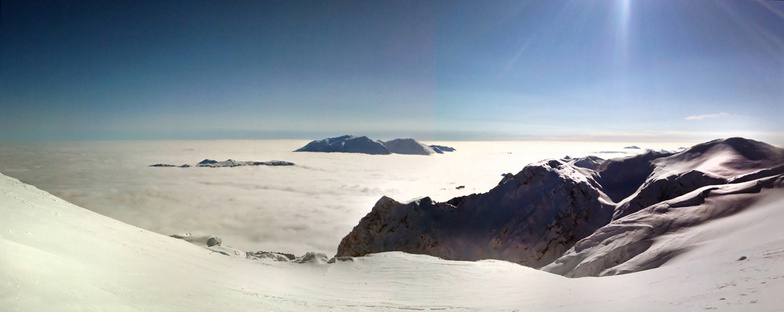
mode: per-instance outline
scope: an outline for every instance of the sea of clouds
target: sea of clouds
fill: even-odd
[[[485,192],[496,185],[507,172],[517,173],[527,164],[541,159],[595,155],[605,158],[622,156],[642,151],[623,149],[628,143],[534,142],[425,142],[456,147],[457,152],[429,156],[291,152],[309,142],[302,140],[226,140],[222,141],[105,141],[83,142],[0,143],[0,172],[38,187],[77,205],[133,225],[166,235],[188,232],[198,235],[216,235],[222,237],[224,244],[248,251],[280,251],[298,254],[314,251],[333,255],[340,241],[384,194],[402,202],[427,196],[439,201],[444,201],[456,196]],[[228,159],[261,161],[282,160],[293,162],[296,166],[212,168],[155,168],[148,165],[160,163],[193,165],[206,158],[220,160]],[[684,143],[655,143],[645,147],[675,149]]]

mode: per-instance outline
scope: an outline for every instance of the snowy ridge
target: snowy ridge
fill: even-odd
[[[458,260],[500,259],[538,268],[548,265],[545,270],[570,276],[628,273],[658,266],[665,262],[667,257],[660,256],[611,269],[648,250],[651,238],[740,211],[755,201],[763,188],[781,192],[781,174],[784,169],[784,150],[756,141],[738,138],[702,143],[675,155],[652,152],[630,157],[605,161],[596,157],[576,159],[546,160],[527,166],[515,176],[505,176],[499,185],[486,193],[455,198],[443,203],[432,202],[428,197],[404,205],[384,196],[347,236],[342,240],[337,252],[337,256],[357,256],[386,251],[402,251]],[[678,210],[679,214],[667,214],[667,218],[649,217],[676,206],[692,207]],[[660,220],[656,223],[631,222],[626,228],[618,225],[635,218]],[[606,246],[612,242],[612,248],[589,248],[585,246]],[[706,196],[726,198],[722,200],[705,200]],[[750,197],[744,200],[735,197]]]
[[[640,271],[657,267],[690,248],[693,242],[683,241],[680,236],[666,237],[675,233],[687,231],[691,228],[711,220],[731,215],[748,207],[760,198],[759,194],[765,189],[773,189],[780,193],[784,186],[784,174],[763,179],[735,184],[702,187],[682,196],[650,206],[643,210],[612,222],[578,243],[561,257],[542,270],[572,277],[614,275]]]

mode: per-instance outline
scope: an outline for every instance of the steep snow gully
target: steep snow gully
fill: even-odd
[[[665,236],[742,210],[756,201],[764,190],[781,191],[784,184],[784,150],[761,142],[740,138],[731,138],[703,143],[675,154],[652,152],[626,158],[605,160],[596,157],[555,159],[544,160],[527,166],[515,175],[506,175],[499,185],[485,193],[454,198],[445,202],[435,202],[427,197],[408,203],[401,203],[383,196],[372,209],[340,243],[336,256],[358,256],[387,251],[400,251],[417,254],[425,254],[451,260],[469,260],[492,259],[504,260],[571,277],[623,274],[657,267],[687,248],[669,243],[666,248],[651,248]]]

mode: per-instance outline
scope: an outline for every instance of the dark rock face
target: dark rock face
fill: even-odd
[[[403,204],[386,197],[379,200],[371,211],[339,245],[337,256],[356,256],[385,251],[400,251],[437,256],[445,259],[462,260],[497,259],[510,261],[537,268],[551,262],[580,239],[587,236],[610,220],[613,207],[599,202],[599,193],[589,182],[587,177],[581,175],[571,166],[556,160],[552,160],[528,166],[512,178],[487,193],[455,198],[445,203],[435,203],[427,197],[411,203]]]
[[[676,154],[652,152],[626,158],[605,160],[596,157],[547,160],[529,165],[515,175],[506,174],[496,187],[485,193],[453,198],[445,203],[434,202],[428,197],[409,203],[401,203],[383,196],[372,209],[340,243],[336,256],[362,256],[370,253],[396,251],[430,255],[453,260],[501,259],[540,269],[568,251],[579,255],[565,261],[552,272],[570,272],[586,257],[573,249],[574,245],[600,247],[604,237],[614,237],[634,230],[633,225],[617,232],[613,226],[630,218],[647,219],[639,214],[659,213],[675,207],[699,205],[716,186],[737,186],[739,193],[757,192],[764,187],[783,187],[784,150],[760,142],[739,138],[706,142]],[[615,264],[629,260],[620,256],[642,252],[651,246],[644,238],[665,233],[654,227],[649,231],[637,231],[640,240],[635,244],[620,246],[616,255],[608,258]],[[584,264],[577,274],[598,274],[609,262]],[[711,218],[699,216],[677,226],[692,226]],[[726,212],[719,211],[716,215],[724,215],[738,210],[731,205]],[[703,193],[695,195],[695,191],[703,189]]]
[[[151,167],[175,167],[175,165],[167,164],[162,164],[158,163],[160,164],[155,164],[148,166]]]
[[[345,135],[343,136],[325,139],[311,142],[299,149],[295,150],[295,152],[332,152],[355,153],[360,153],[378,155],[390,154],[389,150],[381,141],[374,141],[365,136],[358,137],[356,136]]]

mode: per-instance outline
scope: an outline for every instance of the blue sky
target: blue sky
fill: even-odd
[[[0,12],[0,141],[17,140],[318,138],[349,133],[385,138],[412,137],[428,140],[616,140],[624,141],[701,140],[738,135],[784,144],[784,11],[784,1],[585,0],[581,1],[37,1],[3,0]]]

